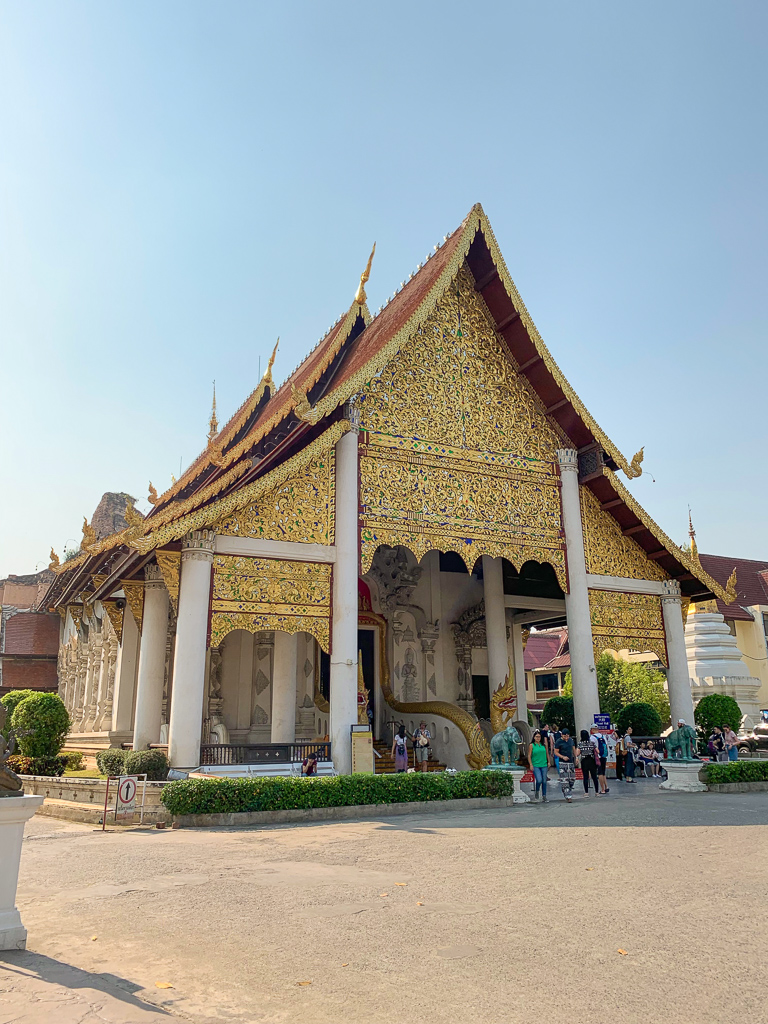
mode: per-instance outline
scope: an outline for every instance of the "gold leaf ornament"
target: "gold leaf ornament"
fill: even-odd
[[[131,528],[141,526],[144,521],[144,516],[137,510],[132,502],[126,504],[125,515],[126,524]]]
[[[87,551],[97,540],[95,529],[88,523],[87,517],[83,516],[82,539],[82,548]]]
[[[60,561],[59,557],[51,546],[50,555],[50,560],[49,569],[54,569],[60,565]]]
[[[727,582],[725,592],[725,603],[732,604],[736,602],[738,596],[737,589],[737,578],[736,569],[735,566]]]
[[[155,506],[159,503],[159,499],[158,494],[156,489],[150,480],[149,484],[148,495],[148,501],[151,505]]]
[[[320,414],[317,409],[310,406],[306,392],[297,388],[291,383],[292,397],[295,402],[294,408],[294,412],[301,421],[312,425],[316,424],[320,418]]]

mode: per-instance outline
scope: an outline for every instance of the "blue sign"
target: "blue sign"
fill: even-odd
[[[611,725],[610,715],[604,714],[596,714],[593,716],[594,722],[594,727],[599,730],[604,731],[610,731]]]

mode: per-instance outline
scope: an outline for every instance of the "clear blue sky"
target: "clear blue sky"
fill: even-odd
[[[514,279],[547,344],[595,418],[628,456],[645,444],[647,473],[630,489],[674,540],[686,538],[688,504],[692,505],[700,550],[765,559],[765,467],[768,7],[765,2],[653,2],[345,3],[45,2],[0,4],[0,398],[3,480],[0,502],[0,576],[46,566],[51,543],[60,552],[107,489],[145,496],[150,478],[160,491],[203,448],[215,377],[221,418],[228,417],[254,385],[278,334],[282,340],[274,376],[281,381],[350,303],[373,239],[379,244],[367,294],[376,309],[442,236],[456,227],[476,200],[486,208]]]

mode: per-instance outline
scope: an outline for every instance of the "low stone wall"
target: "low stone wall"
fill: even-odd
[[[99,821],[103,811],[107,785],[106,780],[81,778],[21,776],[25,794],[43,795],[46,800],[36,813],[39,814],[92,823]],[[144,823],[170,820],[170,816],[159,799],[166,782],[147,782],[144,810]],[[134,822],[139,822],[142,785],[140,781]],[[114,811],[114,799],[116,795],[116,787],[114,783],[110,785],[110,807]],[[108,822],[111,816],[108,809]]]
[[[763,792],[768,791],[768,781],[762,780],[761,781],[741,782],[718,784],[707,784],[708,790],[712,792],[729,793],[758,792]]]
[[[514,797],[497,798],[474,798],[434,801],[419,801],[403,803],[311,808],[255,812],[245,812],[173,816],[173,822],[181,827],[224,827],[264,825],[386,817],[409,814],[458,813],[472,809],[495,809],[512,807]]]

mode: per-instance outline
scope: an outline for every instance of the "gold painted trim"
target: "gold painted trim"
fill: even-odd
[[[102,600],[102,605],[105,610],[117,637],[118,643],[122,643],[123,623],[124,610],[118,606],[117,600]]]
[[[690,553],[673,542],[645,511],[618,478],[614,472],[603,466],[603,473],[608,479],[618,495],[642,523],[653,535],[660,544],[664,547],[693,575],[702,583],[708,587],[718,598],[726,603],[730,603],[727,591],[712,577],[705,571],[698,560],[691,557]]]
[[[181,553],[174,551],[157,551],[155,556],[159,567],[175,613],[178,614],[178,601],[180,582],[180,569]]]
[[[121,585],[126,597],[127,602],[131,610],[140,635],[141,634],[143,623],[144,599],[145,594],[143,581],[133,581],[123,580]]]

